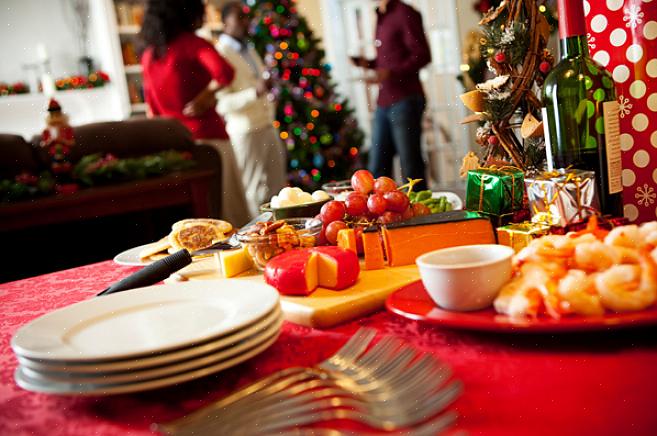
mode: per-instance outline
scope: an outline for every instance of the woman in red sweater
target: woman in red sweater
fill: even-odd
[[[195,35],[194,31],[202,26],[204,15],[204,6],[201,0],[150,0],[147,5],[141,36],[146,45],[142,58],[145,98],[152,115],[172,117],[178,119],[189,128],[195,139],[228,139],[223,121],[213,107],[201,114],[187,115],[190,111],[184,111],[186,105],[205,90],[212,81],[218,89],[229,84],[233,79],[234,71],[230,64],[222,58],[210,43]]]
[[[216,111],[215,107],[207,104],[196,104],[199,100],[207,101],[207,96],[229,84],[233,80],[234,71],[231,65],[223,59],[211,44],[193,33],[203,25],[205,8],[202,0],[148,0],[141,32],[141,37],[146,47],[142,55],[143,74],[145,99],[151,115],[176,118],[190,130],[195,140],[214,146],[222,156],[222,170],[223,192],[221,200],[224,218],[238,225],[243,224],[250,218],[242,184],[233,182],[241,179],[223,120]]]

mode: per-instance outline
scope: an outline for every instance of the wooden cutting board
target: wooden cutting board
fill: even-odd
[[[282,308],[286,320],[309,327],[326,328],[357,318],[383,308],[386,298],[393,292],[403,286],[419,279],[419,271],[415,265],[406,266],[369,271],[361,270],[358,282],[353,286],[344,290],[336,291],[323,288],[319,288],[309,296],[282,296]],[[210,257],[196,261],[180,271],[166,281],[183,280],[203,280],[223,278],[216,259]],[[234,278],[234,280],[247,280],[264,282],[263,274],[254,271]]]

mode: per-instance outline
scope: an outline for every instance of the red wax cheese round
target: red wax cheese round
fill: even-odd
[[[318,285],[317,255],[306,249],[300,249],[286,252],[269,260],[266,265],[264,275],[266,283],[274,287],[284,294],[291,295],[309,295]]]
[[[339,290],[351,286],[357,281],[360,271],[358,256],[352,251],[335,246],[312,247],[308,250],[318,254],[318,280],[319,286],[331,289]]]
[[[360,269],[357,255],[351,251],[334,246],[328,246],[294,250],[287,252],[275,257],[268,262],[265,268],[265,281],[279,290],[282,294],[291,295],[307,295],[314,291],[318,286],[337,290],[346,288],[352,285],[357,281]]]

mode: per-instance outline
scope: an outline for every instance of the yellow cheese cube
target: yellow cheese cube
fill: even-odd
[[[229,278],[234,277],[251,269],[253,265],[253,260],[244,246],[242,248],[234,250],[222,250],[219,254],[219,258],[224,277]]]

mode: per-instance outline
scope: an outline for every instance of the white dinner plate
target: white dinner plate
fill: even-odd
[[[33,379],[24,374],[22,367],[18,366],[14,374],[16,383],[22,388],[30,391],[55,394],[96,396],[120,394],[150,390],[177,384],[206,376],[231,367],[243,362],[261,353],[275,342],[279,333],[277,333],[272,337],[267,339],[241,354],[213,364],[208,366],[158,379],[133,383],[111,384],[98,384],[60,383],[51,382],[43,383]]]
[[[64,382],[65,383],[90,384],[117,384],[139,382],[168,377],[177,374],[212,365],[239,355],[247,351],[273,337],[278,335],[283,322],[282,314],[263,331],[258,332],[240,341],[232,346],[187,360],[166,365],[134,371],[127,371],[115,373],[78,374],[62,372],[44,372],[22,367],[23,373],[28,377],[43,384]]]
[[[276,289],[266,284],[226,279],[219,280],[195,281],[151,286],[94,298],[71,305],[42,316],[20,328],[12,339],[11,344],[15,353],[23,357],[53,361],[83,362],[105,360],[114,360],[141,357],[194,345],[238,330],[254,322],[271,311],[279,302],[279,295]]]
[[[50,373],[64,373],[72,375],[97,374],[101,373],[110,374],[116,372],[138,370],[163,365],[169,365],[180,361],[194,358],[203,355],[222,350],[256,334],[264,331],[276,322],[282,315],[279,305],[274,310],[255,323],[243,329],[209,342],[201,343],[190,347],[142,358],[100,362],[53,362],[33,359],[17,356],[18,362],[22,367],[36,371]]]
[[[447,201],[452,205],[453,210],[459,210],[463,209],[463,203],[460,197],[456,194],[452,192],[446,191],[441,191],[437,192],[432,192],[432,198],[438,198],[442,196],[446,197]]]
[[[125,266],[144,266],[149,265],[153,261],[143,261],[140,257],[140,253],[146,248],[154,245],[157,243],[149,243],[126,250],[118,254],[114,257],[113,261],[117,264]]]

